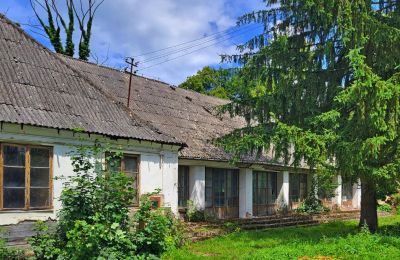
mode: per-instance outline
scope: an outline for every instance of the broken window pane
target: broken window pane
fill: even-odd
[[[9,166],[25,166],[25,149],[24,147],[16,146],[4,146],[3,150],[4,158],[4,165]]]
[[[48,148],[31,148],[30,153],[31,168],[32,167],[49,167],[49,160],[50,152]]]
[[[5,167],[4,166],[3,179],[4,187],[11,187],[9,188],[16,187],[25,187],[25,168]]]
[[[33,208],[47,207],[50,205],[49,202],[50,197],[49,194],[49,189],[47,188],[31,188],[30,191],[30,207]]]
[[[31,168],[30,175],[30,183],[31,187],[49,187],[49,169],[47,168]]]
[[[25,206],[25,189],[23,188],[4,188],[3,191],[4,197],[3,206],[4,208],[8,208],[23,209]]]

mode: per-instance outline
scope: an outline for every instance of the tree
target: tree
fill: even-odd
[[[218,141],[221,146],[234,154],[236,160],[249,151],[260,151],[274,147],[276,158],[284,158],[284,163],[297,166],[304,161],[309,165],[311,171],[335,174],[361,179],[362,191],[360,225],[367,224],[371,232],[377,229],[376,197],[377,189],[388,186],[400,177],[399,149],[400,127],[399,89],[400,39],[400,1],[299,0],[281,1],[266,1],[266,9],[239,17],[238,24],[264,23],[265,32],[239,47],[240,54],[231,56],[225,56],[224,60],[238,62],[243,65],[238,77],[232,103],[224,107],[235,115],[244,116],[249,122],[248,126],[238,130]],[[250,126],[250,121],[259,123]]]
[[[75,51],[75,45],[73,41],[73,35],[75,24],[75,17],[81,34],[79,42],[79,58],[86,61],[90,56],[90,43],[93,20],[96,12],[104,0],[88,0],[86,5],[80,0],[78,5],[76,0],[65,0],[65,2],[67,13],[67,18],[63,17],[60,10],[61,8],[59,2],[57,4],[55,0],[30,0],[31,5],[41,27],[49,39],[51,44],[56,52],[70,56],[73,56]],[[64,30],[65,36],[65,43],[63,46],[62,39],[61,30]],[[45,13],[46,18],[42,18],[38,8],[41,8]],[[45,21],[47,18],[47,24]]]
[[[232,70],[220,68],[221,69],[215,69],[207,66],[202,69],[198,71],[195,75],[188,77],[186,81],[179,85],[179,87],[192,90],[200,93],[225,99],[229,99],[230,94],[230,89],[229,87],[234,71]]]

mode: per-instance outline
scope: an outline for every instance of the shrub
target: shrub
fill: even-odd
[[[192,200],[188,200],[187,203],[187,210],[186,212],[187,220],[191,222],[200,222],[205,221],[205,216],[204,211],[200,210],[197,210]]]
[[[153,210],[151,200],[148,198],[152,195],[157,194],[157,192],[155,193],[146,194],[141,197],[141,206],[134,216],[136,231],[134,235],[134,239],[137,246],[137,251],[139,254],[152,255],[160,255],[161,253],[174,248],[183,244],[185,240],[183,230],[175,218],[170,210],[161,208]]]
[[[391,195],[389,199],[389,203],[393,206],[397,208],[399,205],[400,207],[400,193],[396,193],[392,195]]]
[[[20,260],[25,259],[24,253],[23,251],[19,249],[15,249],[9,248],[6,246],[6,244],[5,240],[0,238],[0,259],[5,260]]]
[[[38,222],[36,227],[37,235],[30,240],[36,259],[130,259],[152,255],[156,256],[169,249],[181,244],[180,231],[173,216],[164,210],[152,210],[152,203],[149,198],[150,194],[142,197],[139,209],[132,220],[129,219],[129,211],[135,196],[132,183],[122,172],[111,172],[104,170],[101,160],[101,155],[106,154],[109,162],[122,154],[120,153],[111,153],[96,144],[94,147],[78,146],[72,157],[72,163],[74,171],[74,176],[67,179],[61,198],[63,207],[60,211],[56,232],[50,233],[44,223]]]
[[[36,235],[28,239],[29,244],[34,252],[37,259],[56,259],[61,252],[59,247],[57,238],[56,234],[49,232],[49,229],[46,223],[42,221],[37,221],[34,230],[36,231]]]
[[[387,204],[380,204],[382,205],[378,205],[377,210],[383,212],[391,212],[392,210],[391,206]]]
[[[315,214],[319,213],[328,212],[329,210],[329,208],[325,207],[319,199],[318,199],[314,196],[309,195],[303,202],[295,211],[301,213]]]

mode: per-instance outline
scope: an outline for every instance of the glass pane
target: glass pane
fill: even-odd
[[[3,178],[4,183],[4,187],[25,187],[25,168],[22,168],[4,167],[4,180]]]
[[[49,167],[49,162],[50,152],[48,148],[31,148],[30,153],[31,168],[32,167]]]
[[[49,189],[47,188],[31,188],[30,191],[30,207],[32,208],[43,207],[47,207],[50,205],[49,202]]]
[[[25,149],[24,147],[14,146],[4,146],[3,150],[4,154],[4,165],[13,166],[25,166]]]
[[[49,169],[45,168],[31,168],[30,177],[30,183],[31,187],[49,187]]]
[[[125,171],[128,172],[137,172],[137,158],[129,157],[124,157],[125,167]]]
[[[137,173],[136,172],[132,172],[128,171],[129,172],[124,172],[125,175],[129,178],[133,180],[136,180],[137,178]]]
[[[23,188],[12,189],[10,188],[4,188],[4,197],[3,204],[4,208],[10,208],[23,209],[25,206],[25,189]]]

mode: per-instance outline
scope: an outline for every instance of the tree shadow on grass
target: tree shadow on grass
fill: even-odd
[[[255,243],[254,246],[257,247],[257,241],[263,244],[267,244],[269,243],[274,244],[305,243],[317,243],[324,239],[334,239],[347,237],[349,235],[353,235],[359,233],[358,221],[336,221],[309,227],[291,227],[261,230],[257,231],[245,231],[234,234],[229,239],[233,241],[238,240],[238,239],[243,242]],[[400,218],[398,218],[392,223],[383,223],[378,230],[378,235],[391,236],[400,236]]]

